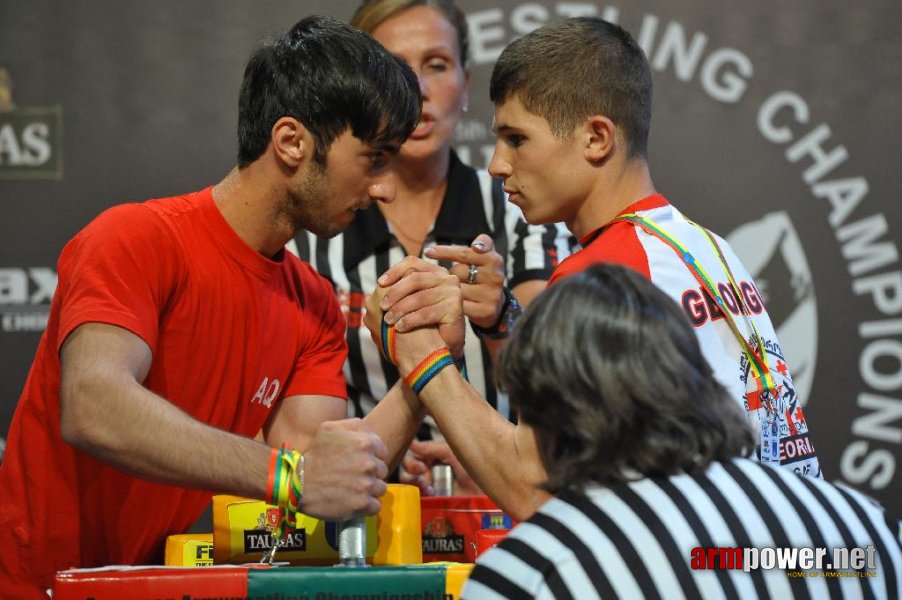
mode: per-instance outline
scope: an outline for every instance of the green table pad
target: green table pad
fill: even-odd
[[[410,565],[405,566],[351,567],[284,567],[262,570],[250,570],[248,574],[248,598],[263,600],[444,600],[446,596],[446,565]]]

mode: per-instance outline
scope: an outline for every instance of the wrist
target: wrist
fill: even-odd
[[[302,510],[304,489],[305,461],[303,454],[284,446],[280,448],[272,448],[266,493],[264,499],[267,503],[277,506],[280,510],[280,519],[273,532],[280,540],[287,527],[295,527],[296,514]]]
[[[523,310],[517,299],[507,287],[502,289],[503,295],[502,307],[497,320],[491,327],[483,327],[471,322],[471,326],[474,332],[482,339],[505,339],[509,334],[511,329]]]
[[[412,389],[415,393],[419,394],[432,379],[441,371],[446,367],[454,365],[454,361],[447,346],[442,346],[427,355],[423,360],[410,370],[404,379],[406,385]]]
[[[402,340],[396,353],[397,362],[395,363],[402,378],[408,374],[429,354],[438,348],[448,346],[436,329],[428,328],[421,328],[399,335]]]

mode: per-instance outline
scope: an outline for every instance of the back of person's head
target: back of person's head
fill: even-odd
[[[713,376],[686,316],[675,302],[640,274],[619,265],[600,264],[567,278],[540,294],[516,325],[499,361],[498,380],[523,422],[533,427],[549,477],[548,490],[581,489],[590,483],[607,484],[646,477],[699,472],[712,462],[746,454],[755,445],[751,429],[740,409]]]
[[[420,93],[416,77],[410,68],[367,35],[337,19],[315,16],[301,20],[282,36],[264,42],[252,55],[246,67],[239,98],[238,135],[239,140],[238,165],[244,167],[258,159],[269,145],[272,126],[282,117],[294,117],[308,129],[316,141],[315,160],[322,165],[333,141],[348,129],[360,140],[375,145],[391,142],[403,142],[414,130],[420,114]]]
[[[603,115],[611,120],[626,140],[626,157],[645,157],[650,126],[653,89],[651,73],[645,54],[629,33],[619,26],[595,17],[577,17],[544,26],[514,41],[504,49],[493,69],[490,85],[490,98],[496,105],[517,97],[526,110],[545,119],[556,136],[563,138],[569,135],[577,125],[593,115]]]
[[[457,34],[460,64],[466,70],[469,44],[468,27],[464,12],[460,9],[453,0],[364,0],[355,12],[350,22],[355,27],[370,34],[382,23],[388,19],[408,9],[419,6],[425,6],[439,11],[455,29]]]

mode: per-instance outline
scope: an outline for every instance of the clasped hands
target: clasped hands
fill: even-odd
[[[462,357],[465,334],[464,314],[477,326],[488,327],[497,322],[503,305],[504,259],[494,250],[492,238],[482,233],[470,246],[437,246],[427,249],[426,256],[441,261],[452,262],[450,270],[414,257],[408,257],[394,265],[380,277],[378,287],[366,300],[364,321],[378,347],[382,347],[381,332],[383,317],[386,324],[393,326],[397,334],[394,349],[400,373],[404,376],[429,354],[445,344],[455,359]],[[460,493],[481,493],[459,464],[445,442],[414,443],[404,459],[401,481],[418,485],[425,495],[431,493],[430,467],[437,462],[450,464],[454,470]]]

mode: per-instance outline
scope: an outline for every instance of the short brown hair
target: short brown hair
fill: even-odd
[[[629,33],[619,26],[595,17],[579,17],[544,26],[514,41],[504,49],[493,69],[490,86],[490,98],[496,105],[516,96],[525,109],[547,120],[556,137],[566,137],[583,120],[598,114],[609,117],[625,138],[628,157],[646,156],[653,94],[651,71],[644,53]]]

